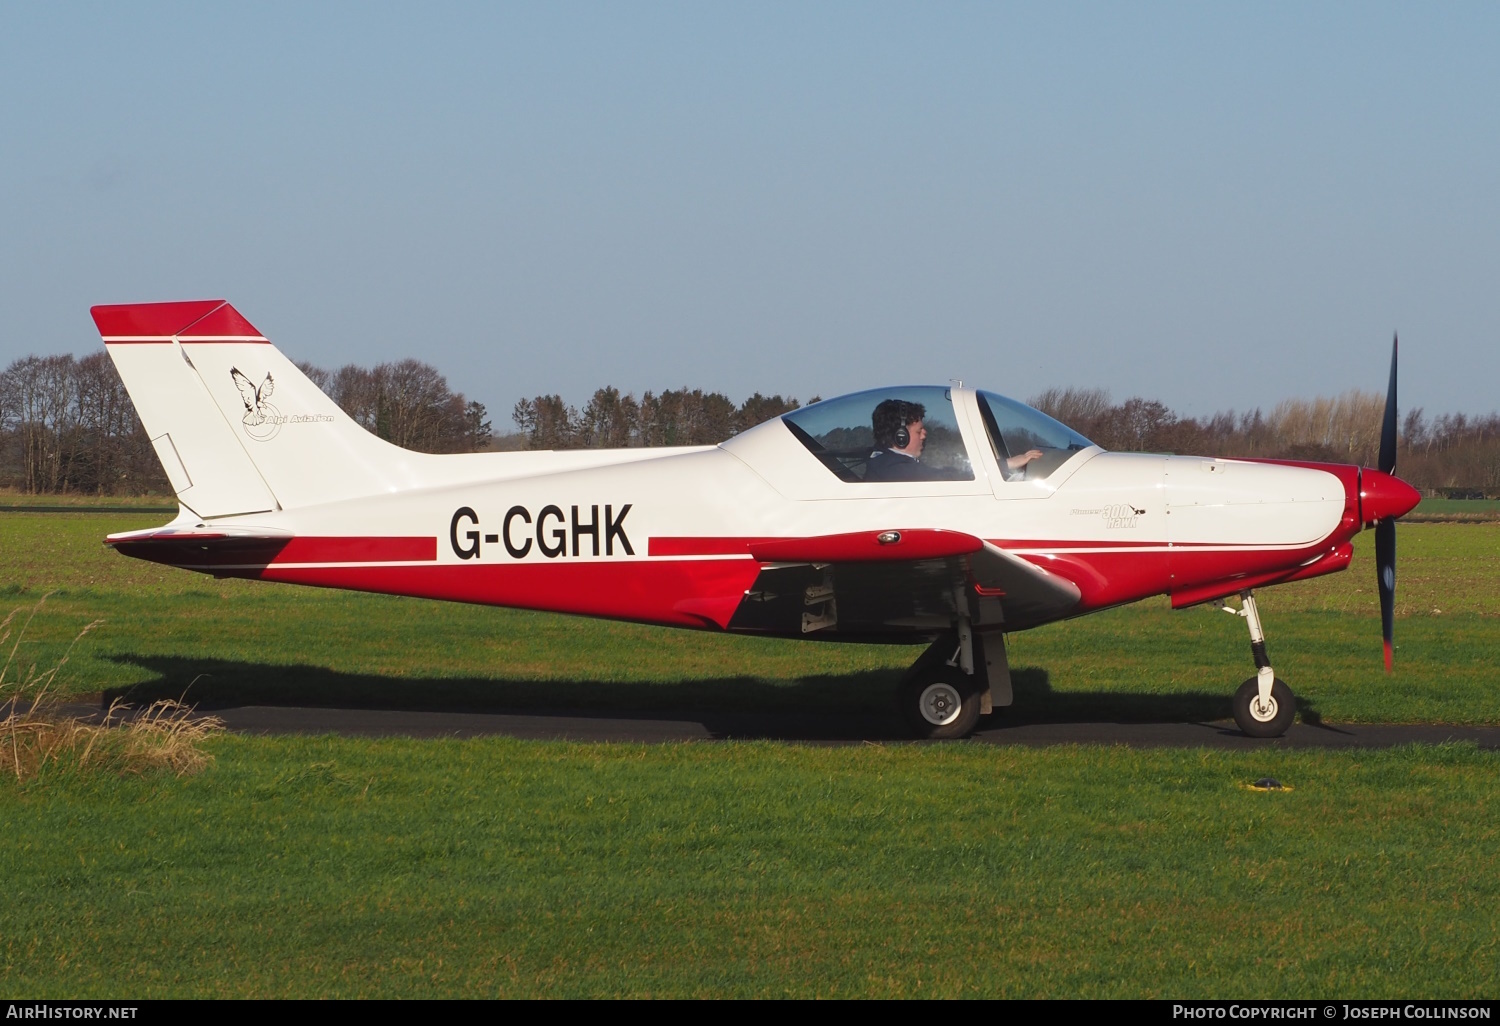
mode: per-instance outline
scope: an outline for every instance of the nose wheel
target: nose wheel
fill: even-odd
[[[1282,736],[1292,725],[1295,714],[1295,698],[1289,687],[1279,679],[1273,679],[1271,693],[1262,699],[1258,678],[1252,677],[1241,685],[1233,698],[1233,713],[1237,726],[1248,736],[1265,738]]]
[[[1250,634],[1252,652],[1257,668],[1257,675],[1245,681],[1236,692],[1232,705],[1234,719],[1241,731],[1251,737],[1263,738],[1280,737],[1289,729],[1295,718],[1296,700],[1289,687],[1275,675],[1268,658],[1264,636],[1253,592],[1247,590],[1240,593],[1241,608],[1235,609],[1224,602],[1219,603],[1222,609],[1245,619]]]

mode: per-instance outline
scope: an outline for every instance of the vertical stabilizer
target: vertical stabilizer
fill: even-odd
[[[207,301],[93,307],[92,315],[181,503],[204,518],[306,506],[420,486],[429,457],[396,447],[370,434],[351,419],[226,301]]]

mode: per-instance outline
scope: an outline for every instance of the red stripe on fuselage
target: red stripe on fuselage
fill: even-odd
[[[1169,542],[1165,540],[990,539],[991,544],[1011,552],[1027,552],[1089,549],[1093,550],[1124,551],[1155,548],[1272,551],[1253,543],[1217,542]],[[649,556],[745,555],[760,548],[808,541],[805,537],[731,536],[656,536],[649,540]],[[899,546],[881,554],[887,558],[927,558],[919,555],[905,556]],[[955,536],[956,532],[937,529],[922,529],[925,534]],[[858,553],[846,553],[836,558],[842,560],[858,558]]]
[[[976,537],[951,530],[927,528],[903,530],[856,532],[836,535],[768,537],[656,536],[649,539],[648,554],[653,557],[722,555],[752,555],[764,562],[830,561],[841,562],[917,560],[964,554],[978,549],[982,543]],[[880,542],[880,535],[895,535],[894,539]]]
[[[758,563],[747,559],[696,560],[489,564],[368,567],[299,567],[274,565],[233,575],[282,582],[603,617],[683,627],[725,627],[760,571]]]
[[[273,563],[322,563],[431,562],[437,560],[437,537],[337,537],[299,536],[293,538],[275,556]]]
[[[1191,602],[1203,601],[1240,590],[1345,569],[1348,559],[1328,558],[1359,529],[1342,523],[1339,530],[1314,544],[1291,549],[1242,548],[1215,550],[1178,546],[1162,551],[1134,551],[1127,548],[1106,552],[1063,551],[1052,553],[1021,552],[1022,558],[1072,581],[1083,593],[1079,612],[1102,608],[1165,593],[1181,594]],[[1321,569],[1303,574],[1310,561],[1328,559]]]

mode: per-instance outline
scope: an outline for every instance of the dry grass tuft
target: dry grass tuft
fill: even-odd
[[[193,708],[173,700],[156,701],[140,712],[117,700],[97,723],[64,713],[52,687],[77,643],[102,623],[99,619],[82,628],[58,663],[40,672],[34,664],[23,673],[13,673],[16,655],[29,625],[46,601],[46,596],[32,607],[23,624],[15,625],[22,608],[14,609],[0,624],[0,649],[15,636],[0,673],[0,764],[19,782],[34,778],[49,766],[85,773],[105,772],[120,775],[138,775],[167,769],[179,777],[197,772],[212,763],[212,756],[201,749],[201,742],[224,728],[218,718],[193,716]]]

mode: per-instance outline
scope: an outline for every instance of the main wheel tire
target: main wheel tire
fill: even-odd
[[[980,716],[979,688],[976,681],[956,667],[939,665],[921,673],[912,674],[902,684],[899,695],[901,710],[911,727],[915,736],[922,739],[952,739],[965,737],[975,729]]]
[[[1265,705],[1261,704],[1257,679],[1253,676],[1241,685],[1233,699],[1233,713],[1235,721],[1243,733],[1251,737],[1266,738],[1282,736],[1292,725],[1296,710],[1295,697],[1287,685],[1278,678],[1274,679],[1269,700]]]

